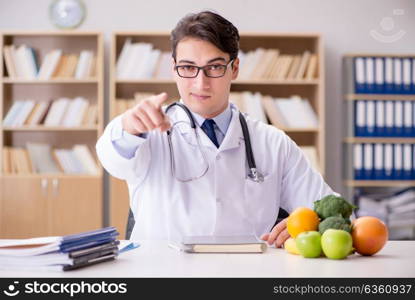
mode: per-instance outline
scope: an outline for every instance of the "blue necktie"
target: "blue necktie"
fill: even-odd
[[[214,129],[214,124],[215,124],[214,120],[210,119],[206,119],[203,123],[201,127],[202,129],[207,135],[217,148],[219,147],[219,144],[216,137]]]

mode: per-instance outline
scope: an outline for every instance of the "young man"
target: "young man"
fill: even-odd
[[[166,115],[161,105],[168,99],[165,93],[147,99],[110,122],[97,144],[98,157],[105,168],[111,175],[127,181],[130,195],[130,204],[136,221],[131,239],[174,239],[189,235],[246,235],[253,234],[278,247],[289,237],[284,220],[274,227],[280,206],[289,212],[300,206],[312,207],[313,202],[333,192],[320,175],[310,165],[294,142],[280,130],[245,116],[257,169],[264,178],[257,183],[247,176],[249,171],[245,146],[246,142],[237,107],[229,103],[231,81],[237,78],[239,66],[238,52],[239,48],[239,32],[231,23],[219,15],[208,11],[185,16],[171,33],[174,78],[183,103],[190,111],[196,123],[196,135],[189,124],[189,116],[178,106]],[[172,130],[170,143],[166,133],[168,129]]]

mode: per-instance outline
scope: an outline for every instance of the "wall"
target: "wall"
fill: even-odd
[[[111,32],[125,30],[171,30],[179,19],[185,14],[206,9],[213,9],[232,21],[242,31],[321,32],[325,42],[326,75],[327,181],[337,191],[342,192],[341,142],[343,135],[341,118],[342,120],[341,69],[341,59],[343,54],[353,52],[415,53],[415,1],[398,0],[394,1],[386,0],[293,0],[289,1],[273,0],[257,0],[253,1],[239,0],[226,1],[222,0],[186,0],[166,1],[159,0],[145,1],[123,0],[84,0],[88,10],[87,18],[78,30],[96,30],[105,32],[106,46],[106,61],[108,61]],[[48,11],[51,0],[0,0],[0,30],[14,29],[31,30],[54,30],[48,16]],[[389,35],[404,29],[405,33],[398,41],[387,43],[374,39],[370,34],[371,29]],[[108,85],[106,85],[106,99],[108,99]],[[384,31],[380,23],[383,19],[383,25]]]

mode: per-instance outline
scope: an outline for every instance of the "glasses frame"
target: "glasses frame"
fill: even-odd
[[[188,65],[190,64],[184,65],[175,65],[175,67],[174,68],[179,77],[184,78],[196,78],[201,70],[203,70],[203,72],[206,77],[213,78],[219,78],[223,77],[226,73],[228,66],[236,59],[232,59],[227,63],[223,65],[224,64],[210,64],[203,66],[200,67],[195,65]],[[212,66],[216,66],[219,65],[225,67],[224,70],[223,74],[220,76],[209,76],[207,73],[207,72],[206,68]],[[193,76],[184,76],[180,75],[178,70],[180,66],[181,67],[185,67],[183,66],[190,66],[198,69],[195,75]]]

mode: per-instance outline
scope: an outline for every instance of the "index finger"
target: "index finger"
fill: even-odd
[[[156,108],[159,109],[161,108],[163,103],[167,101],[168,97],[167,93],[164,92],[154,96],[153,97],[152,101]]]
[[[269,235],[268,240],[268,244],[270,245],[274,243],[278,236],[286,227],[287,218],[285,219],[284,219],[280,222],[274,227]]]

